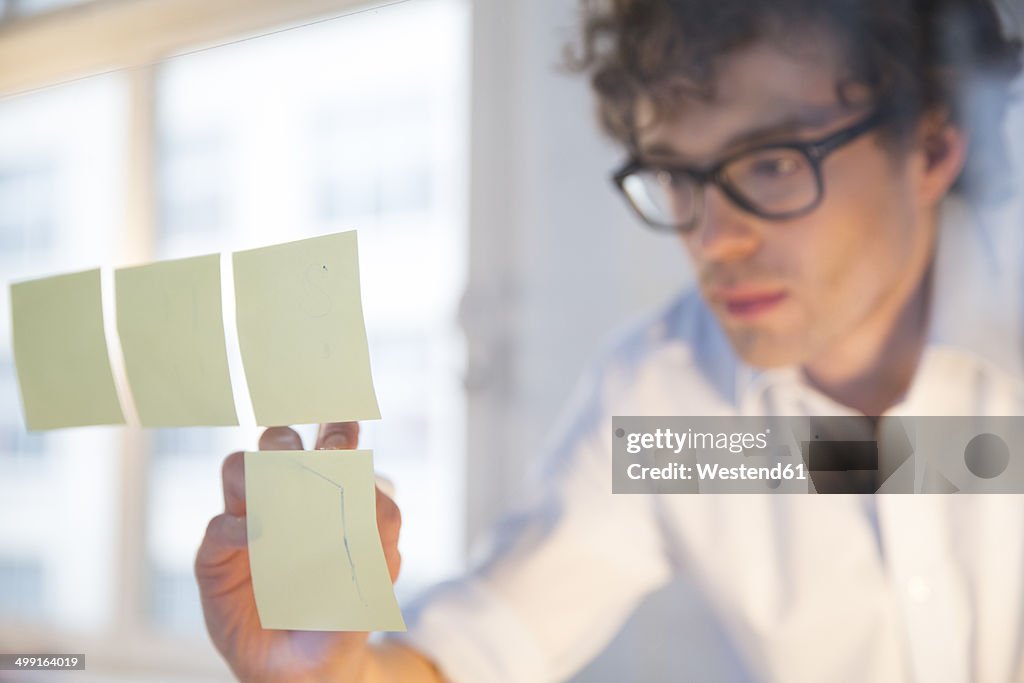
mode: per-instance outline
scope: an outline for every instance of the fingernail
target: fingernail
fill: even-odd
[[[326,436],[323,442],[322,448],[327,449],[345,449],[348,447],[349,441],[348,437],[344,434],[338,433],[334,433]]]
[[[267,445],[271,447],[269,450],[290,450],[295,448],[295,440],[290,434],[284,433],[285,434],[271,435],[265,438]]]
[[[389,479],[380,475],[375,475],[375,486],[391,499],[395,499],[395,484]]]

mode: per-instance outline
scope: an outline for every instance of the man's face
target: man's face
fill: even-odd
[[[864,338],[892,332],[876,319],[904,303],[925,276],[934,234],[916,197],[914,154],[895,154],[884,147],[876,133],[870,133],[835,151],[823,162],[824,201],[803,217],[781,221],[767,220],[743,211],[712,185],[707,186],[700,226],[683,238],[698,274],[701,291],[739,354],[747,362],[762,367],[810,363],[845,353],[844,344],[878,345],[880,340]],[[687,100],[676,116],[639,132],[641,158],[700,166],[710,164],[731,153],[766,143],[817,139],[862,120],[871,107],[841,104],[837,89],[842,72],[836,51],[823,45],[796,55],[763,42],[724,58],[717,73],[716,97],[711,101]]]

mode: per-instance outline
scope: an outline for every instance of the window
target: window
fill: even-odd
[[[116,611],[119,431],[108,428],[25,434],[10,347],[9,296],[0,299],[0,520],[18,520],[0,525],[0,628],[28,620],[52,629],[107,629]],[[8,281],[108,263],[115,243],[123,172],[124,82],[116,76],[107,76],[0,101],[0,270]],[[69,112],[74,112],[74,125],[69,125]]]
[[[432,205],[432,179],[434,174],[431,144],[435,139],[434,99],[428,91],[416,92],[420,83],[408,83],[405,90],[392,93],[380,90],[375,94],[352,92],[336,108],[327,110],[310,131],[311,142],[316,141],[317,156],[315,160],[318,222],[325,225],[357,221],[361,223],[394,223],[399,216],[413,222],[425,219]]]
[[[135,263],[229,251],[352,229],[359,231],[363,300],[382,421],[363,424],[362,446],[374,449],[378,470],[393,480],[407,520],[400,598],[460,568],[463,561],[464,396],[461,384],[463,345],[456,314],[466,275],[466,192],[468,153],[468,8],[465,0],[413,0],[167,59],[150,69],[151,105],[133,112],[139,101],[132,73],[120,71],[0,101],[0,262],[12,280],[92,267]],[[231,451],[255,447],[259,431],[250,426],[164,430],[106,427],[24,436],[6,330],[0,345],[0,405],[14,408],[0,414],[0,519],[19,518],[18,525],[0,525],[0,635],[30,620],[56,632],[84,631],[110,641],[139,632],[176,654],[187,640],[210,654],[192,570],[193,557],[209,517],[221,511],[220,462]],[[126,196],[137,179],[124,166],[139,146],[153,150],[152,226],[124,222]],[[247,395],[240,379],[233,329],[226,330],[237,394]],[[58,510],[43,502],[57,492],[69,502]],[[309,446],[314,427],[300,428]],[[130,122],[151,114],[149,127]]]
[[[17,395],[14,361],[9,355],[4,355],[0,360],[0,412],[0,447],[0,461],[17,459],[34,460],[46,452],[46,433],[27,433],[18,417],[20,408]]]
[[[46,597],[44,590],[44,570],[41,562],[31,559],[4,558],[0,562],[0,612],[30,621],[40,619],[40,605],[43,605]]]
[[[228,184],[222,163],[225,154],[223,134],[216,130],[193,132],[176,139],[169,136],[160,142],[159,198],[160,221],[159,248],[164,253],[187,252],[190,242],[196,246],[216,236],[226,219],[224,212],[224,191]],[[176,244],[182,241],[186,243],[180,247]]]
[[[56,205],[51,201],[56,190],[57,176],[57,167],[53,160],[44,157],[19,161],[12,160],[8,167],[0,169],[0,250],[6,253],[22,253],[27,256],[44,257],[51,247],[56,226]]]

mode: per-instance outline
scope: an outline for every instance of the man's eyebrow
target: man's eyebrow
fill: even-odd
[[[791,137],[805,131],[820,128],[836,118],[837,112],[832,109],[820,109],[816,108],[790,115],[778,121],[739,133],[730,138],[721,147],[716,157],[720,157],[729,153],[773,141],[780,141],[787,136]],[[647,146],[641,144],[638,151],[642,157],[657,159],[684,159],[688,157],[666,142],[657,142]]]

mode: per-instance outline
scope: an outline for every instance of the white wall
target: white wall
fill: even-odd
[[[513,458],[496,466],[516,480],[536,453],[583,367],[603,349],[613,333],[634,318],[665,302],[691,278],[679,240],[650,232],[640,225],[613,190],[609,174],[623,160],[622,152],[598,134],[586,79],[559,73],[562,46],[574,35],[574,0],[476,0],[475,9],[474,86],[470,284],[462,312],[472,359],[468,382],[471,405],[470,452],[488,463]],[[474,535],[508,502],[512,492],[493,490],[471,507],[484,517],[470,523]],[[493,473],[488,466],[476,483],[488,489]]]
[[[527,466],[535,459],[581,371],[624,324],[660,305],[691,280],[681,243],[674,237],[649,233],[632,216],[608,179],[624,153],[599,135],[586,78],[560,72],[563,45],[576,36],[576,0],[476,0],[475,9],[474,110],[471,237],[471,284],[463,310],[471,357],[469,382],[469,535],[476,538],[514,498]],[[720,662],[728,657],[721,635],[710,622],[704,604],[688,583],[678,582],[645,603],[611,647],[579,677],[576,682],[735,679],[739,673]]]

